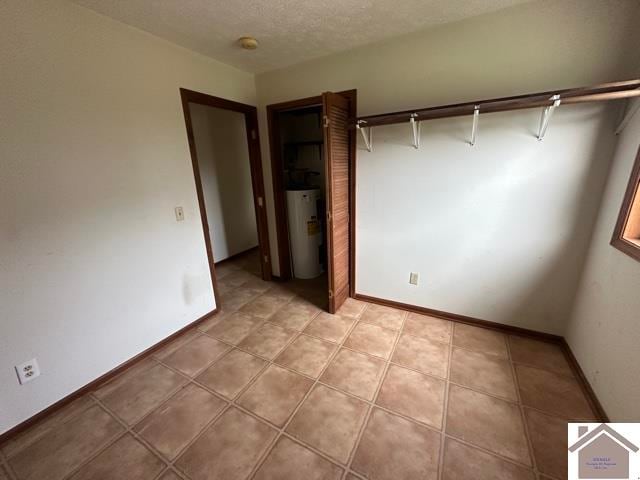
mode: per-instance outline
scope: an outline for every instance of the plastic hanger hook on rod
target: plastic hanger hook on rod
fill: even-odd
[[[367,122],[364,120],[358,120],[356,124],[356,128],[361,134],[366,147],[367,151],[372,152],[372,131],[371,127],[367,127],[365,126]],[[367,132],[364,131],[367,130]]]
[[[538,134],[537,137],[540,142],[545,134],[551,117],[554,111],[561,103],[560,95],[556,94],[551,97],[550,100],[553,101],[553,104],[544,108],[541,116]]]
[[[471,139],[469,143],[470,143],[471,146],[475,145],[477,130],[478,126],[478,122],[480,110],[480,105],[475,105],[474,109],[472,125]]]
[[[413,144],[414,148],[418,149],[420,145],[420,122],[415,120],[418,116],[418,114],[414,113],[410,115],[410,123],[412,128],[413,138]]]

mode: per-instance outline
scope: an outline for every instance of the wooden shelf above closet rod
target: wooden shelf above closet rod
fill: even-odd
[[[350,120],[350,128],[355,128],[357,123],[364,127],[369,127],[409,122],[413,118],[417,121],[469,115],[473,115],[477,105],[480,113],[490,113],[522,109],[553,106],[554,102],[552,96],[559,95],[562,105],[590,102],[616,100],[640,96],[640,79],[632,80],[602,84],[593,86],[536,93],[492,99],[483,100],[403,111],[358,117]]]

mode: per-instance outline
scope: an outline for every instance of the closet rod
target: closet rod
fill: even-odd
[[[492,99],[454,104],[359,117],[350,120],[350,128],[355,128],[357,123],[362,127],[368,127],[409,122],[412,117],[417,121],[469,115],[473,115],[475,108],[479,105],[481,113],[488,113],[533,108],[553,106],[555,95],[560,95],[562,105],[601,101],[615,100],[640,96],[640,79],[602,84],[593,86],[536,93]]]

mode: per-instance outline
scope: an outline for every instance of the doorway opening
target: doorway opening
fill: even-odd
[[[239,258],[255,260],[255,274],[267,282],[272,278],[264,197],[264,190],[256,108],[252,106],[184,89],[180,89],[181,96],[207,253],[217,309],[221,307],[221,301],[216,270],[223,263]]]
[[[271,105],[267,107],[279,257],[279,272],[281,280],[289,280],[323,301],[322,307],[334,313],[349,295],[353,295],[355,287],[354,271],[355,217],[355,131],[348,128],[348,120],[356,116],[356,90],[336,94],[329,92],[319,96]]]

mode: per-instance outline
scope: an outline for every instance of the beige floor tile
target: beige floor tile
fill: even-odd
[[[519,407],[515,404],[451,384],[449,393],[446,430],[448,434],[526,465],[531,465],[531,461],[523,423]]]
[[[339,480],[343,472],[341,468],[286,437],[282,436],[278,440],[275,446],[257,472],[253,480]]]
[[[409,313],[405,321],[403,332],[411,335],[447,343],[451,343],[451,335],[453,328],[453,323],[449,321],[426,315],[414,313]]]
[[[337,314],[344,317],[359,318],[367,305],[365,302],[351,298],[347,298],[343,304],[337,312]]]
[[[364,420],[367,410],[367,404],[322,385],[316,385],[311,393],[304,402],[287,428],[287,432],[306,443],[316,448],[340,462],[345,463],[355,445],[358,433]]]
[[[196,380],[211,389],[229,399],[234,399],[247,384],[263,369],[267,362],[257,357],[235,349],[217,361],[210,367],[198,376]]]
[[[165,464],[157,457],[129,434],[126,434],[91,461],[80,469],[76,474],[72,476],[70,480],[100,480],[125,479],[153,479],[165,468]]]
[[[199,335],[198,329],[190,329],[168,343],[156,351],[153,355],[159,359],[163,359],[167,357]],[[218,315],[215,315],[211,318],[214,318]]]
[[[223,285],[228,286],[233,288],[237,288],[243,286],[247,282],[255,277],[249,273],[243,270],[238,269],[238,270],[233,271],[219,279],[218,283],[222,286]]]
[[[30,445],[57,426],[65,424],[96,404],[90,396],[86,395],[78,398],[54,413],[46,417],[25,431],[18,434],[0,446],[0,450],[9,458],[16,454],[23,449]]]
[[[237,288],[232,286],[232,285],[227,284],[218,282],[216,288],[217,300],[223,299],[232,294],[232,292],[236,290]]]
[[[264,325],[240,342],[239,347],[261,356],[270,360],[276,357],[297,333],[297,332],[290,330],[268,323]]]
[[[274,323],[286,328],[298,331],[302,331],[306,326],[320,311],[320,309],[314,305],[308,302],[303,302],[294,300],[281,308],[268,320],[272,323]]]
[[[237,403],[248,410],[269,421],[278,427],[282,427],[292,414],[313,384],[312,380],[272,364],[240,397]]]
[[[225,310],[219,309],[216,313],[208,317],[200,323],[196,327],[198,331],[202,332],[206,332],[215,325],[222,321],[225,317],[232,313]]]
[[[131,381],[134,377],[138,377],[144,372],[158,365],[157,360],[151,357],[146,357],[128,368],[111,380],[99,387],[99,389],[92,393],[100,399],[102,399],[112,393],[112,392],[121,388],[121,386]]]
[[[328,287],[324,286],[322,290],[318,291],[308,290],[306,289],[297,291],[295,296],[290,302],[297,302],[310,304],[320,309],[320,311],[328,311]]]
[[[316,338],[305,335],[300,335],[276,358],[275,362],[309,376],[317,378],[337,347],[336,345]]]
[[[291,299],[290,304],[294,305],[298,305],[306,308],[310,310],[318,309],[317,313],[319,313],[324,310],[324,309],[318,299],[322,298],[323,299],[326,297],[328,299],[326,292],[310,291],[309,292],[303,291]]]
[[[6,472],[3,466],[0,463],[0,480],[9,480],[8,474]]]
[[[452,353],[450,375],[450,381],[514,401],[517,401],[517,393],[511,365],[509,361],[496,356],[464,349],[454,348]]]
[[[585,397],[579,384],[574,379],[537,368],[520,365],[516,365],[516,371],[523,404],[572,420],[593,420],[595,417]]]
[[[122,426],[102,409],[96,405],[91,407],[72,420],[53,429],[9,460],[10,465],[20,480],[60,480],[78,467],[91,455],[95,454],[111,440],[124,431]]]
[[[259,296],[242,306],[239,311],[261,318],[266,319],[270,317],[274,314],[288,302],[287,298],[268,292]]]
[[[282,304],[286,303],[293,299],[296,295],[292,284],[288,283],[282,284],[276,282],[272,282],[271,288],[265,293],[266,296],[278,301]]]
[[[136,426],[134,430],[168,459],[172,461],[185,446],[226,406],[225,402],[200,387],[190,384],[175,395],[168,401]]]
[[[200,335],[174,352],[163,360],[165,364],[191,377],[195,376],[202,371],[209,365],[229,350],[229,346],[221,342],[206,335]]]
[[[354,457],[352,469],[372,480],[437,480],[438,461],[440,444],[440,434],[417,424],[378,409],[374,408]]]
[[[445,442],[445,448],[443,472],[443,480],[460,480],[479,479],[506,480],[535,480],[535,475],[533,471],[477,449],[463,444],[448,437]]]
[[[240,266],[231,260],[229,261],[222,261],[215,264],[215,269],[216,279],[220,280],[233,272],[240,270],[241,268]]]
[[[440,430],[442,426],[445,390],[445,381],[393,365],[390,365],[375,403]]]
[[[485,328],[459,323],[454,324],[454,332],[453,345],[478,351],[484,353],[496,355],[508,359],[508,355],[505,335],[499,332]]]
[[[221,307],[224,311],[236,311],[249,302],[261,295],[261,292],[252,289],[244,288],[236,288],[231,293],[222,296]]]
[[[567,479],[568,458],[567,453],[568,449],[567,430],[568,422],[557,417],[551,416],[526,408],[525,415],[533,448],[533,451],[538,469],[542,472],[561,479]]]
[[[355,350],[386,359],[388,359],[393,349],[397,333],[396,331],[387,329],[360,321],[351,332],[343,345]],[[365,315],[368,311],[367,308]]]
[[[383,360],[359,353],[346,349],[341,349],[321,377],[321,381],[347,392],[365,399],[371,401],[373,398],[381,378],[385,364]]]
[[[305,329],[304,332],[317,337],[333,342],[340,342],[342,341],[353,324],[355,320],[348,317],[344,317],[323,312],[316,317]]]
[[[235,408],[230,408],[221,417],[198,438],[176,462],[176,466],[194,480],[236,480],[245,479],[256,465],[258,461],[275,438],[277,431]]]
[[[406,314],[405,311],[385,306],[373,304],[369,304],[359,320],[367,323],[394,330],[400,330],[403,324],[403,320]]]
[[[509,344],[512,362],[515,362],[534,366],[564,375],[573,376],[572,371],[561,347],[558,345],[547,342],[516,336],[509,336]]]
[[[240,312],[234,312],[229,314],[219,322],[206,331],[207,334],[222,341],[236,345],[263,323],[262,319]]]
[[[161,365],[157,365],[131,378],[101,400],[113,412],[130,425],[134,424],[145,415],[154,409],[173,393],[177,391],[188,380],[184,377]]]
[[[449,346],[443,343],[402,334],[399,340],[392,358],[392,361],[397,364],[418,370],[425,373],[441,377],[446,378],[448,366]]]
[[[265,281],[261,278],[257,276],[252,275],[249,280],[242,284],[241,288],[248,288],[259,292],[264,293],[273,287],[274,283],[269,281]]]

